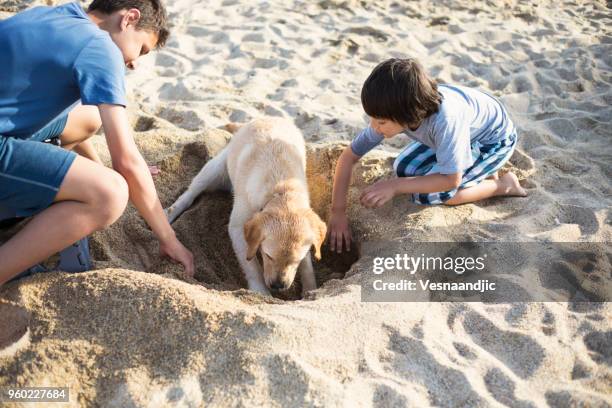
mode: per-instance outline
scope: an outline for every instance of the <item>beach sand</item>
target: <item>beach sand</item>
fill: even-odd
[[[316,268],[319,289],[300,301],[297,289],[280,298],[267,298],[247,291],[226,230],[233,199],[229,193],[205,193],[174,224],[178,237],[196,255],[196,279],[183,278],[179,266],[159,258],[157,241],[132,206],[115,225],[90,237],[94,271],[80,274],[50,273],[27,278],[0,288],[0,299],[20,304],[29,314],[29,343],[12,355],[0,356],[0,386],[70,386],[71,406],[412,406],[609,407],[612,403],[612,307],[609,302],[442,302],[362,303],[359,282],[372,268],[372,257],[406,252],[414,242],[464,242],[469,241],[609,243],[611,239],[612,16],[606,2],[428,1],[212,1],[180,0],[167,2],[173,33],[166,47],[141,59],[137,71],[127,75],[130,103],[128,108],[138,145],[148,163],[158,165],[162,173],[154,178],[163,206],[167,207],[183,192],[205,162],[220,151],[231,136],[221,126],[265,115],[292,117],[308,141],[308,173],[312,206],[324,220],[328,217],[334,164],[342,149],[366,123],[359,96],[362,83],[375,65],[388,57],[416,56],[438,81],[476,87],[497,96],[506,105],[519,131],[518,149],[503,170],[515,172],[528,192],[528,198],[497,198],[458,207],[419,207],[400,196],[376,211],[357,205],[359,192],[372,181],[391,176],[392,160],[409,139],[397,136],[363,158],[355,170],[349,211],[356,243],[352,251],[338,256],[325,251]],[[538,277],[544,287],[577,282],[594,299],[608,299],[612,285],[610,260],[594,273],[578,269]],[[2,18],[40,2],[0,1]],[[519,292],[532,290],[530,276],[517,276],[509,289]],[[103,135],[93,138],[100,155],[111,164]],[[557,253],[542,253],[542,261],[556,263]],[[16,231],[18,226],[0,232],[0,241]]]

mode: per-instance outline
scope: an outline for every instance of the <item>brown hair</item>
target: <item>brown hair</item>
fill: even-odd
[[[158,35],[157,48],[164,46],[169,35],[169,30],[167,24],[167,14],[164,6],[160,0],[94,0],[88,8],[88,12],[97,11],[107,14],[111,14],[116,11],[127,9],[139,9],[141,16],[139,21],[136,28],[153,32]]]
[[[366,80],[362,88],[361,99],[364,110],[371,118],[390,119],[402,125],[419,125],[423,119],[438,111],[443,96],[438,91],[436,81],[430,78],[417,60],[409,58],[405,59],[392,58],[380,63],[372,72]]]

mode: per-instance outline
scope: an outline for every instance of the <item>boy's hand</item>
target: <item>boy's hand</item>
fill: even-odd
[[[395,180],[385,180],[383,181],[379,181],[363,190],[360,196],[360,201],[363,206],[367,208],[377,208],[382,206],[393,198],[396,194],[396,187]]]
[[[346,243],[346,251],[350,251],[351,241],[351,232],[349,227],[348,218],[344,211],[333,211],[333,209],[328,223],[329,239],[330,250],[333,252],[342,253],[343,241]]]
[[[193,254],[185,247],[183,245],[176,237],[172,237],[165,242],[160,242],[160,254],[163,256],[167,256],[183,265],[185,269],[185,273],[190,277],[193,277],[195,271]]]

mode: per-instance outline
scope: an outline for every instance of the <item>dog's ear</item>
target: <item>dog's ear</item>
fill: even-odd
[[[320,260],[321,258],[321,247],[326,237],[327,230],[327,226],[313,210],[309,209],[306,214],[308,220],[309,220],[313,234],[313,245],[315,249],[315,259]]]
[[[245,223],[243,228],[245,240],[247,244],[247,259],[248,261],[252,260],[255,256],[264,237],[263,234],[263,229],[264,215],[260,212],[254,215],[249,221]]]

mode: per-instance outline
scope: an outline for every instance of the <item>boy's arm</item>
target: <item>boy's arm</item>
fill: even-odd
[[[129,189],[130,200],[150,227],[160,242],[160,251],[164,254],[183,264],[187,273],[193,276],[194,268],[192,254],[179,242],[163,211],[149,170],[133,139],[124,106],[117,105],[101,104],[99,109],[106,138],[112,161],[113,168],[117,171],[126,179]]]
[[[334,175],[331,210],[345,212],[347,205],[347,195],[352,173],[353,166],[360,160],[361,156],[354,154],[350,146],[347,146],[343,151],[337,162]]]
[[[432,131],[435,135],[436,153],[436,160],[439,166],[439,173],[422,176],[410,177],[400,177],[396,179],[381,181],[365,189],[361,194],[360,201],[366,208],[374,208],[382,206],[397,194],[423,193],[424,194],[448,191],[456,188],[461,184],[463,170],[469,167],[472,161],[472,153],[470,143],[470,135],[469,120],[458,114],[451,116],[442,116],[433,126]]]
[[[462,173],[449,174],[431,174],[423,176],[409,177],[403,177],[391,180],[395,185],[396,194],[421,193],[432,193],[448,191],[456,188],[461,184],[462,178]]]
[[[407,177],[402,177],[388,180],[380,181],[371,186],[364,189],[360,197],[361,204],[368,208],[376,208],[383,205],[398,194],[423,193],[431,193],[447,191],[456,188],[461,184],[462,178],[462,172],[451,174],[431,174],[423,176]]]
[[[348,219],[346,215],[347,201],[347,195],[352,173],[353,166],[362,157],[353,153],[351,147],[347,146],[342,153],[337,162],[334,177],[331,210],[329,225],[330,247],[331,251],[342,252],[343,240],[346,244],[346,251],[350,250],[351,234],[348,225]]]

